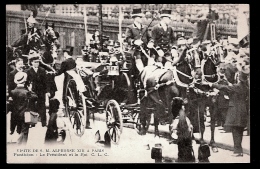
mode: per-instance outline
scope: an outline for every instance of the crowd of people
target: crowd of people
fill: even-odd
[[[225,129],[228,132],[232,131],[234,142],[234,156],[243,156],[242,146],[241,146],[244,128],[248,126],[249,110],[249,74],[250,70],[249,65],[249,49],[241,46],[235,38],[223,39],[220,38],[215,41],[210,42],[193,37],[185,37],[180,34],[176,37],[172,28],[168,26],[171,21],[171,10],[167,9],[163,9],[160,14],[160,22],[153,27],[150,34],[147,26],[142,24],[142,17],[144,17],[140,7],[135,7],[131,15],[134,21],[127,29],[125,35],[124,46],[123,50],[131,56],[133,75],[138,76],[146,66],[153,65],[166,69],[170,69],[179,63],[183,56],[182,54],[185,49],[197,47],[199,53],[201,52],[200,58],[202,63],[205,57],[210,55],[212,44],[220,44],[223,48],[225,58],[219,65],[218,70],[218,74],[221,78],[217,84],[206,82],[202,84],[219,90],[217,101],[219,106],[218,113],[220,115],[219,122]],[[74,47],[68,46],[63,51],[65,60],[61,64],[61,68],[54,72],[50,73],[40,66],[41,56],[35,52],[29,53],[28,58],[29,67],[24,70],[24,60],[20,58],[15,59],[15,69],[8,74],[8,100],[12,105],[7,108],[11,113],[11,126],[10,124],[11,136],[16,130],[20,135],[18,144],[27,143],[29,128],[36,125],[30,125],[24,122],[24,112],[30,110],[39,113],[42,127],[48,127],[46,135],[46,141],[55,141],[60,140],[59,135],[55,121],[58,110],[61,104],[55,97],[53,91],[57,91],[48,82],[48,73],[58,77],[63,73],[72,76],[76,81],[79,91],[82,92],[86,99],[87,106],[92,107],[99,103],[90,97],[79,74],[75,73],[76,63],[72,56]],[[99,34],[97,31],[90,41],[89,46],[82,46],[82,58],[84,62],[92,62],[101,63],[101,66],[94,71],[103,74],[107,74],[106,65],[109,60],[108,55],[103,54],[100,58],[100,52],[106,53],[110,55],[116,56],[117,61],[127,61],[126,54],[121,54],[120,43],[118,42],[109,41],[109,37],[103,35],[103,46],[100,45]],[[50,99],[49,106],[49,110],[50,118],[49,122],[46,121],[46,99]],[[237,75],[232,79],[227,79],[226,69]],[[65,75],[64,85],[68,80]],[[89,122],[86,127],[91,129]],[[149,52],[150,57],[147,56]],[[203,112],[205,114],[206,108]]]

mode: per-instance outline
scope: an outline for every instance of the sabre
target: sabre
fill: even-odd
[[[50,13],[50,11],[51,7],[50,7],[46,14],[44,19],[41,24],[40,27],[42,27],[42,25],[46,19],[47,17]]]

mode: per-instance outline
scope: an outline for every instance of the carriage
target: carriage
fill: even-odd
[[[138,84],[131,76],[129,71],[130,71],[131,64],[128,57],[123,60],[118,57],[108,56],[109,63],[104,64],[93,62],[84,62],[81,56],[75,56],[77,65],[76,70],[82,79],[90,97],[98,102],[94,107],[89,107],[86,105],[85,98],[81,92],[77,88],[76,80],[72,78],[69,79],[64,91],[65,103],[65,117],[68,117],[72,125],[73,130],[76,135],[80,137],[84,134],[88,119],[90,119],[91,113],[94,121],[95,118],[95,113],[106,114],[105,122],[112,142],[117,144],[118,143],[123,130],[123,123],[134,123],[134,128],[139,131],[138,124],[140,108],[138,100],[139,96],[138,97],[139,90],[137,90]],[[106,70],[106,73],[95,72],[102,67]],[[105,52],[100,52],[98,58],[108,54]]]

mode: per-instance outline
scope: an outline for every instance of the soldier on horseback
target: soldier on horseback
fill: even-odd
[[[37,22],[34,16],[35,16],[34,12],[32,12],[27,20],[27,25],[28,25],[26,33],[24,34],[10,46],[14,47],[21,48],[23,56],[24,55],[28,55],[30,50],[33,50],[38,51],[41,47],[43,43],[41,38],[41,34],[40,29],[36,28],[35,25]]]

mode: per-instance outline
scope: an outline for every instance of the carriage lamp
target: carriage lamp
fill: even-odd
[[[118,60],[116,56],[112,54],[111,59],[110,57],[110,62],[108,68],[108,75],[112,76],[117,75],[119,75],[119,71]]]

